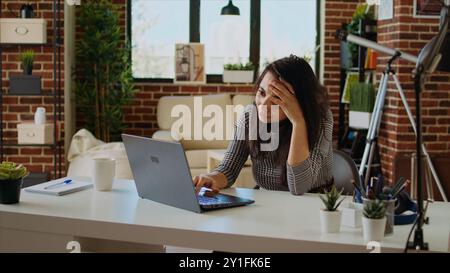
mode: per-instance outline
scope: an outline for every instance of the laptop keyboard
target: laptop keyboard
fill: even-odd
[[[198,198],[199,204],[204,205],[221,204],[229,204],[233,202],[222,200],[218,199],[220,198],[209,197],[201,195],[198,195]]]

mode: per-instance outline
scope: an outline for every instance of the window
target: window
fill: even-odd
[[[310,65],[315,69],[315,59],[316,37],[317,33],[316,26],[316,0],[302,0],[298,1],[286,0],[261,0],[261,34],[260,65],[260,69],[264,67],[268,63],[280,58],[294,54],[300,57],[305,57],[310,58]]]
[[[223,64],[228,63],[244,63],[249,61],[250,36],[250,0],[236,0],[232,3],[240,9],[240,16],[236,16],[230,15],[226,16],[220,15],[221,8],[226,4],[226,1],[220,1],[202,0],[200,6],[201,11],[200,16],[200,41],[205,44],[205,70],[207,74],[223,74]]]
[[[165,0],[131,0],[131,21],[132,33],[131,37],[132,51],[132,69],[134,78],[174,78],[174,60],[175,48],[174,44],[180,42],[189,42],[189,12],[189,2],[185,0],[173,0],[169,1]]]
[[[228,4],[228,0],[128,0],[128,30],[132,45],[132,65],[134,78],[151,81],[171,81],[174,77],[174,48],[176,43],[199,42],[205,44],[205,70],[208,75],[208,83],[212,79],[221,81],[221,77],[213,76],[223,74],[223,63],[251,61],[255,64],[259,64],[260,70],[267,63],[290,54],[295,54],[301,57],[307,56],[311,57],[310,65],[315,69],[316,44],[318,32],[317,25],[319,18],[317,18],[318,0],[233,0],[233,4],[239,8],[241,16],[220,16],[221,9]]]

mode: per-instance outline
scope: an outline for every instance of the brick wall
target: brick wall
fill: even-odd
[[[450,73],[434,73],[429,79],[422,97],[422,108],[423,136],[428,152],[433,156],[450,156]],[[420,49],[438,32],[438,19],[413,18],[413,1],[398,0],[394,2],[394,19],[378,21],[378,43],[418,56]],[[415,151],[415,136],[400,98],[391,79],[385,103],[386,108],[382,121],[379,139],[382,156],[382,165],[384,173],[390,180],[397,177],[396,172],[401,171],[392,166],[395,159]],[[411,72],[415,65],[409,62],[401,60],[394,66],[397,72],[413,115],[415,115],[415,95]],[[383,55],[378,61],[378,70],[382,72],[389,57]]]
[[[3,88],[9,90],[9,79],[12,74],[22,74],[21,66],[18,59],[20,52],[30,49],[35,51],[36,56],[32,74],[42,76],[42,87],[44,94],[52,93],[54,77],[53,72],[53,47],[16,45],[4,47],[2,51],[3,71],[2,78]],[[34,118],[34,113],[37,107],[42,106],[46,108],[48,122],[53,122],[53,97],[49,96],[44,97],[38,96],[5,96],[3,99],[3,131],[4,129],[3,141],[10,143],[17,143],[17,124],[26,121],[32,121]],[[7,147],[4,151],[4,159],[24,164],[31,172],[53,172],[53,150],[49,147]],[[31,2],[38,18],[47,18],[47,40],[50,45],[53,41],[53,0],[38,0]],[[1,5],[1,18],[14,18],[18,16],[21,5],[28,1],[4,0]],[[64,137],[64,125],[62,121],[61,125],[62,131],[60,136]],[[63,78],[64,71],[61,71],[62,78],[61,85],[62,90],[64,86]],[[61,47],[61,59],[63,63],[63,56],[64,48]],[[63,97],[60,107],[64,106]],[[63,20],[63,10],[61,13],[61,20]],[[61,90],[61,97],[65,92]],[[64,120],[63,113],[60,120]],[[64,147],[60,153],[64,154]],[[62,63],[60,68],[65,69]]]

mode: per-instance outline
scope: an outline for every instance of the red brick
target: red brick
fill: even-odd
[[[163,86],[162,91],[165,92],[178,92],[179,90],[179,86]]]
[[[42,153],[42,149],[40,148],[21,148],[20,150],[20,154],[23,155],[41,155]]]

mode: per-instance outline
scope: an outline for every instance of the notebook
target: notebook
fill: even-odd
[[[28,192],[46,194],[60,196],[90,188],[94,185],[91,184],[93,183],[76,180],[72,180],[68,183],[63,183],[69,179],[64,178],[63,179],[59,179],[47,182],[33,186],[23,189]]]

